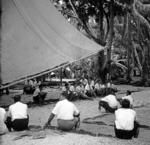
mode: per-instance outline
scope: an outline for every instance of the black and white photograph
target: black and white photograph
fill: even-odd
[[[150,145],[150,0],[0,0],[0,145]]]

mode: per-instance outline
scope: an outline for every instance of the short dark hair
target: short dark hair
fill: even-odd
[[[129,90],[127,90],[126,94],[129,95],[131,95],[132,92]]]
[[[65,82],[65,87],[68,87],[69,85],[69,83],[67,82]]]
[[[71,101],[71,91],[64,91],[61,93],[62,95],[63,96],[68,100]]]
[[[21,100],[21,95],[16,95],[12,98],[14,98],[14,102],[17,102]]]
[[[130,108],[130,101],[127,99],[123,99],[121,103],[123,109],[124,108]]]

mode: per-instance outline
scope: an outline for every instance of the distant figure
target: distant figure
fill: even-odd
[[[28,129],[28,124],[29,120],[28,113],[28,109],[27,105],[21,102],[19,101],[21,101],[21,97],[20,95],[16,95],[15,97],[14,95],[14,101],[15,103],[9,106],[9,108],[7,114],[6,120],[5,122],[7,127],[9,131],[12,131],[12,129],[16,131],[21,131],[27,129]]]
[[[94,87],[94,89],[96,96],[102,96],[102,91],[101,87],[102,87],[100,80],[96,80]]]
[[[133,106],[134,99],[133,99],[131,91],[127,90],[126,95],[127,96],[122,97],[122,99],[126,99],[129,100],[131,109]]]
[[[65,82],[65,83],[62,87],[62,92],[65,92],[70,90],[69,83]]]
[[[26,80],[25,83],[23,90],[23,93],[26,94],[33,94],[34,90],[35,92],[35,86],[34,88],[33,81],[31,80]]]
[[[44,128],[45,128],[51,125],[51,122],[55,116],[57,116],[57,120],[58,128],[65,131],[70,131],[68,130],[77,129],[75,128],[79,127],[80,120],[79,115],[80,117],[80,113],[76,106],[69,100],[70,96],[65,92],[63,92],[62,95],[64,98],[64,99],[58,102],[57,103],[49,117],[48,120],[44,126]]]
[[[110,94],[102,98],[99,102],[99,109],[100,111],[102,106],[106,111],[107,112],[115,113],[113,112],[117,109],[118,109],[119,102],[118,102],[116,97],[114,93]]]
[[[85,93],[84,91],[84,87],[83,84],[82,84],[79,82],[76,83],[76,88],[75,89],[76,95],[78,99],[84,99],[93,100],[93,98],[92,97],[88,97]]]
[[[37,86],[39,85],[37,85],[35,90],[33,94],[33,102],[37,104],[40,104],[44,103],[45,97],[46,99],[47,92],[44,92],[43,90],[43,86],[41,85]]]
[[[96,97],[96,95],[94,89],[94,81],[90,78],[89,78],[87,83],[86,83],[84,91],[86,91],[84,93],[89,97]]]
[[[5,122],[6,112],[4,108],[0,107],[0,135],[5,134],[7,132],[7,128],[5,123],[3,122]]]
[[[133,137],[137,138],[138,137],[139,129],[139,125],[137,121],[136,120],[136,113],[131,107],[130,109],[130,104],[129,100],[125,99],[123,99],[122,104],[122,108],[119,108],[119,109],[115,111],[115,134],[117,138],[126,139],[131,139]]]

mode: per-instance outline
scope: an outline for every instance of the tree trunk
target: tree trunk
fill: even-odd
[[[99,37],[100,42],[103,41],[104,41],[104,36],[103,23],[104,14],[103,11],[103,1],[100,1],[99,8],[99,13],[100,11],[99,16],[99,23],[100,29],[99,27],[100,31],[99,34],[100,32]]]
[[[127,68],[128,66],[127,75],[127,79],[129,83],[132,79],[131,78],[131,74],[130,76],[131,72],[131,49],[132,45],[131,38],[131,17],[129,13],[127,13],[127,38],[128,42],[127,49]]]
[[[113,7],[114,1],[112,0],[110,6],[110,16],[109,23],[110,29],[109,27],[109,32],[107,40],[107,43],[105,49],[107,52],[107,67],[108,73],[107,76],[108,74],[107,80],[110,80],[111,78],[111,49],[113,40],[114,30],[113,31],[114,27],[114,12]]]

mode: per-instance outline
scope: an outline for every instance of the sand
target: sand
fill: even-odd
[[[102,113],[98,109],[98,102],[101,98],[96,98],[92,101],[87,100],[83,100],[74,102],[81,112],[81,124],[79,129],[75,132],[63,132],[58,130],[52,129],[41,130],[40,127],[42,127],[47,120],[50,113],[55,104],[55,103],[39,106],[34,106],[29,108],[30,123],[31,131],[15,132],[11,132],[4,135],[0,136],[0,144],[3,145],[149,145],[150,143],[150,114],[150,88],[140,88],[129,86],[116,86],[120,90],[117,95],[119,97],[123,96],[126,90],[129,89],[135,91],[133,94],[134,101],[134,108],[137,112],[138,119],[141,125],[139,137],[135,139],[129,140],[122,140],[115,138],[113,127],[114,119],[114,114],[106,114],[102,109]],[[56,117],[52,122],[52,126],[57,126]],[[52,92],[50,91],[49,95],[52,95]],[[58,91],[57,94],[58,97]]]

